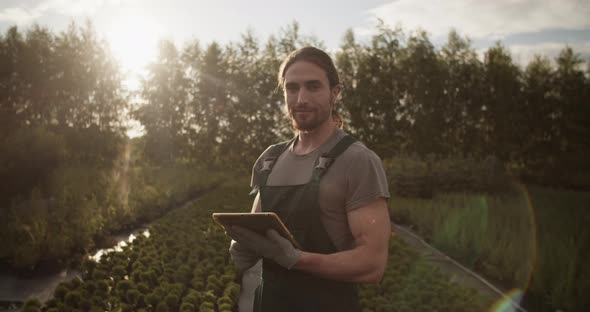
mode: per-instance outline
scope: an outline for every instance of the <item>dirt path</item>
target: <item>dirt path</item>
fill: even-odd
[[[392,223],[396,236],[414,249],[430,264],[440,269],[442,273],[448,276],[451,281],[458,284],[477,290],[484,298],[490,302],[497,302],[503,299],[509,298],[505,296],[503,291],[486,280],[482,277],[468,269],[427,243],[420,237],[407,228],[398,224]],[[518,303],[511,301],[515,311],[527,312],[526,310],[519,306]]]

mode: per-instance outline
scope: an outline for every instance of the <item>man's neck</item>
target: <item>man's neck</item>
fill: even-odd
[[[299,136],[294,149],[295,154],[300,155],[304,155],[312,152],[318,148],[330,138],[336,129],[335,123],[331,122],[324,124],[317,128],[311,131],[299,131]]]

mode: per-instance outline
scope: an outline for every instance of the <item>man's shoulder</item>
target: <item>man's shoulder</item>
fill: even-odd
[[[379,156],[362,142],[357,140],[349,146],[349,147],[345,152],[345,154],[349,157],[357,158],[360,157],[375,157],[379,158]]]
[[[338,158],[334,164],[346,172],[357,174],[359,170],[365,170],[369,168],[375,168],[378,170],[382,170],[382,159],[372,150],[360,141],[354,141]]]
[[[280,153],[284,150],[291,141],[292,140],[287,140],[289,141],[285,141],[270,145],[262,152],[258,158],[258,160],[268,157],[278,157]]]
[[[270,157],[278,157],[282,151],[286,149],[288,144],[293,140],[288,140],[290,141],[285,141],[274,144],[267,147],[265,151],[262,152],[255,162],[252,168],[251,186],[259,185],[259,174],[262,168],[263,168],[263,164],[264,160]]]
[[[258,171],[256,169],[262,166],[262,161],[267,158],[272,157],[278,157],[282,151],[286,149],[288,144],[293,140],[287,140],[289,141],[284,141],[268,146],[260,155],[256,161],[254,165],[254,171]]]

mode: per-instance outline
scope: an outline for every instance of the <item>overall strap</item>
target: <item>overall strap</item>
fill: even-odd
[[[266,156],[263,160],[263,166],[260,172],[260,184],[255,186],[253,190],[250,193],[250,195],[256,195],[258,191],[261,187],[266,186],[267,180],[270,173],[276,161],[281,154],[286,151],[289,146],[295,141],[297,137],[294,137],[293,139],[286,141],[270,146],[269,150]]]
[[[318,181],[324,175],[335,160],[339,156],[351,145],[357,141],[357,139],[347,134],[328,152],[321,155],[318,160],[313,173],[313,180]]]

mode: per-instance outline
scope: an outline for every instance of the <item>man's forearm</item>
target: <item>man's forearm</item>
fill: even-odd
[[[293,268],[299,270],[304,271],[323,278],[345,282],[362,283],[379,283],[383,275],[387,258],[387,250],[376,253],[369,250],[365,246],[361,246],[354,249],[331,254],[322,254],[303,252],[300,258]]]

